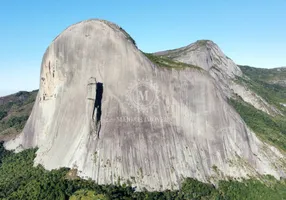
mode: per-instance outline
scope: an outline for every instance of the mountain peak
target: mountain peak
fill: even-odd
[[[206,71],[210,71],[214,69],[218,71],[224,75],[230,77],[241,76],[241,71],[237,65],[230,59],[225,55],[216,43],[210,40],[197,40],[197,41],[187,46],[176,49],[159,52],[155,53],[156,55],[165,56],[171,59],[185,63],[195,65],[200,67],[206,70]]]
[[[241,76],[242,73],[239,67],[229,58],[224,54],[217,44],[210,40],[199,40],[189,45],[176,49],[155,53],[156,55],[163,56],[167,57],[173,60],[192,65],[198,66],[202,68],[210,74],[217,82],[220,86],[224,92],[227,97],[231,96],[231,91],[229,87],[231,80],[237,76]]]
[[[71,31],[74,29],[79,29],[82,27],[89,27],[90,30],[85,30],[85,32],[89,32],[93,30],[96,27],[104,26],[108,26],[112,31],[123,34],[125,38],[137,47],[136,44],[135,40],[120,26],[112,22],[106,20],[94,18],[91,19],[85,20],[84,20],[74,24],[66,28],[63,32],[70,31]],[[58,39],[62,34],[59,34],[54,40],[54,41]],[[85,33],[85,37],[89,37],[91,35],[87,33],[86,35]],[[107,30],[106,28],[103,30]]]
[[[210,45],[217,45],[211,40],[197,40],[196,42],[191,44],[192,45],[196,44],[201,46]]]

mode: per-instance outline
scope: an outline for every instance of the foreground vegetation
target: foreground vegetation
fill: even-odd
[[[116,199],[164,199],[168,200],[175,199],[229,199],[259,199],[280,200],[286,198],[286,181],[276,181],[273,177],[268,176],[262,177],[263,181],[251,179],[240,182],[231,180],[227,181],[220,181],[215,189],[213,185],[200,182],[194,179],[187,178],[181,186],[181,190],[158,192],[146,192],[148,191],[137,192],[130,186],[124,184],[120,186],[118,185],[98,185],[91,180],[85,180],[77,178],[70,178],[68,176],[70,169],[66,168],[62,168],[57,170],[47,171],[42,166],[33,167],[33,161],[35,157],[36,149],[29,149],[17,154],[3,149],[3,143],[0,143],[0,199],[9,199],[22,200],[29,199],[33,200],[40,199],[54,200],[69,199],[74,200],[95,199],[99,200]]]

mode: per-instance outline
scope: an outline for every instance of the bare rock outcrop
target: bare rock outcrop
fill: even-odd
[[[216,74],[215,70],[216,71],[225,76],[234,78],[236,76],[241,76],[242,74],[240,69],[231,59],[224,55],[220,48],[213,41],[207,40],[200,40],[196,42],[185,47],[180,48],[172,50],[165,51],[154,53],[157,55],[166,56],[172,59],[177,60],[184,63],[196,65],[201,67],[207,71],[211,71],[212,73]]]
[[[71,26],[56,38],[48,48],[43,58],[42,64],[40,88],[36,102],[31,115],[21,135],[16,139],[6,143],[6,148],[19,150],[38,146],[37,156],[34,162],[41,164],[48,169],[63,167],[77,168],[80,176],[94,179],[100,184],[131,182],[140,189],[144,188],[152,190],[177,189],[184,177],[193,177],[205,182],[214,181],[228,176],[235,177],[257,176],[259,174],[271,174],[278,178],[285,175],[285,165],[281,162],[285,157],[278,150],[263,143],[249,130],[241,118],[232,107],[228,105],[226,95],[207,71],[209,65],[202,66],[205,70],[189,68],[183,70],[169,69],[156,66],[139,51],[128,34],[115,24],[100,20],[87,20]],[[225,72],[229,76],[242,73],[233,66],[233,72]],[[220,61],[227,65],[231,62],[226,58]]]
[[[243,75],[240,69],[230,58],[226,56],[218,46],[213,41],[207,40],[199,40],[187,46],[176,49],[158,52],[153,54],[160,56],[164,56],[174,60],[189,64],[195,65],[201,67],[207,71],[217,82],[217,86],[221,88],[226,96],[230,98],[234,95],[238,95],[245,101],[251,104],[257,109],[261,110],[269,114],[273,115],[282,113],[278,109],[266,102],[263,98],[258,95],[245,85],[241,85],[235,78],[240,77]]]

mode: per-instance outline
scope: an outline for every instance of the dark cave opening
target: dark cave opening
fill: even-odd
[[[100,121],[102,112],[101,108],[102,104],[103,88],[103,83],[98,82],[97,84],[96,82],[96,91],[95,106],[96,110],[97,108],[96,122],[99,122]]]
[[[96,85],[96,93],[94,105],[93,115],[92,115],[95,122],[97,137],[99,137],[99,133],[101,128],[101,123],[100,123],[102,112],[102,108],[101,110],[102,104],[103,88],[103,83],[97,82]],[[94,118],[95,110],[96,112],[96,118]]]

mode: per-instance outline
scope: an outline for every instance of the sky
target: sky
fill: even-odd
[[[209,39],[217,43],[224,53],[238,64],[248,65],[263,68],[286,66],[286,0],[214,0],[155,0],[147,0],[141,1],[137,0],[76,0],[51,0],[47,1],[31,0],[20,1],[16,0],[1,0],[0,7],[0,96],[23,90],[33,90],[39,87],[41,59],[46,49],[55,37],[70,25],[86,19],[97,18],[108,20],[121,26],[134,38],[139,48],[146,52],[153,52],[181,47],[202,39]]]

